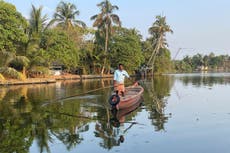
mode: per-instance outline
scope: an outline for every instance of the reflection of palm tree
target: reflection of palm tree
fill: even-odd
[[[0,106],[1,117],[0,124],[0,147],[2,152],[24,152],[22,151],[28,152],[29,148],[29,147],[32,143],[32,137],[30,132],[32,128],[31,127],[31,126],[27,124],[29,121],[30,116],[24,111],[27,107],[27,105],[23,99],[22,101],[23,97],[22,99],[24,93],[22,92],[21,87],[10,87],[6,88],[1,88],[1,92],[5,93],[5,94],[3,98],[4,103],[1,103]],[[6,148],[6,151],[2,150]],[[23,109],[18,109],[21,108]]]
[[[167,122],[168,118],[165,114],[164,111],[166,105],[164,100],[165,96],[168,96],[170,89],[172,85],[170,81],[169,77],[165,76],[160,76],[162,77],[158,77],[152,78],[151,83],[149,82],[145,83],[146,88],[150,99],[149,100],[150,103],[148,109],[150,109],[150,118],[152,121],[152,123],[157,131],[164,130],[164,124]]]
[[[38,127],[34,130],[37,132],[35,137],[37,140],[38,145],[40,149],[40,151],[41,153],[44,152],[44,148],[47,152],[50,152],[50,148],[49,147],[48,142],[52,142],[53,141],[51,136],[47,129],[47,127],[43,126],[39,126],[41,127]]]
[[[158,131],[165,130],[164,125],[167,122],[168,118],[169,117],[165,116],[164,112],[162,111],[164,111],[162,106],[159,105],[159,103],[161,104],[164,102],[157,100],[158,101],[154,101],[156,102],[156,106],[154,106],[156,107],[152,106],[152,110],[150,115],[150,119],[152,119],[152,123],[155,127],[155,130]]]
[[[49,114],[51,119],[51,123],[54,123],[52,124],[51,125],[50,130],[53,136],[54,136],[64,144],[67,148],[69,150],[75,147],[76,147],[77,144],[81,143],[83,139],[80,134],[82,132],[88,131],[89,129],[87,122],[88,122],[92,119],[85,117],[85,119],[81,108],[80,103],[71,103],[71,99],[68,103],[64,103],[63,105],[53,104],[55,105],[49,105],[49,108],[45,109],[45,112]],[[73,102],[75,102],[74,99]]]
[[[94,133],[96,137],[98,137],[102,138],[103,142],[100,143],[100,146],[104,147],[102,148],[110,149],[114,146],[118,146],[118,143],[116,137],[120,136],[119,135],[118,131],[111,126],[108,127],[106,124],[96,124],[95,129],[96,131]]]
[[[80,137],[79,133],[73,133],[65,131],[66,132],[60,131],[60,133],[53,133],[59,140],[63,142],[63,145],[64,143],[69,151],[70,149],[76,147],[77,144],[80,144],[83,139],[83,138]]]
[[[68,130],[65,130],[51,131],[54,136],[66,145],[67,149],[70,150],[75,147],[76,147],[76,145],[81,143],[83,140],[83,139],[80,135],[81,131],[82,132],[88,131],[89,127],[89,125],[84,125],[82,126],[77,127],[75,126],[73,127]]]
[[[88,130],[88,125],[84,126],[89,120],[83,120],[79,117],[67,116],[56,114],[47,113],[46,110],[50,110],[52,112],[62,111],[65,112],[70,112],[77,115],[80,113],[80,102],[74,105],[70,104],[65,107],[61,107],[61,108],[57,105],[51,105],[47,108],[41,107],[41,103],[47,98],[55,98],[55,85],[51,85],[47,86],[39,85],[37,89],[33,85],[27,92],[26,86],[24,87],[19,86],[5,89],[6,93],[3,99],[4,103],[0,103],[0,110],[2,119],[0,121],[0,141],[3,143],[0,143],[0,148],[5,147],[5,148],[11,146],[8,152],[28,152],[30,146],[36,141],[41,152],[50,152],[49,143],[53,141],[52,136],[55,134],[62,138],[64,143],[68,148],[72,148],[83,140],[79,135],[80,132]],[[76,131],[76,127],[80,127],[77,132]],[[74,90],[72,88],[66,90]],[[27,111],[28,106],[30,110]]]

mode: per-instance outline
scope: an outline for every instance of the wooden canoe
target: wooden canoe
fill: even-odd
[[[141,106],[142,102],[142,100],[140,99],[136,102],[138,103],[136,103],[131,106],[130,107],[118,110],[116,114],[116,118],[121,122],[122,122],[122,118],[123,118],[127,115],[134,111]]]
[[[123,109],[125,109],[131,107],[133,105],[134,105],[139,102],[140,99],[144,90],[141,86],[131,86],[124,88],[126,89],[124,97],[120,96],[120,101],[117,106],[116,106],[118,110]]]

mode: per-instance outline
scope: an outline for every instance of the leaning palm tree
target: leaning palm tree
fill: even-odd
[[[112,30],[113,24],[120,26],[121,26],[121,22],[119,16],[115,14],[113,14],[114,11],[119,9],[118,6],[114,5],[111,4],[109,0],[105,0],[103,1],[97,5],[101,10],[101,12],[100,13],[95,15],[91,17],[91,20],[95,20],[93,24],[93,26],[98,28],[98,30],[100,30],[104,32],[105,34],[105,46],[104,51],[106,57],[108,50],[109,35],[110,36]],[[104,63],[101,72],[102,75],[104,72],[106,62],[106,58],[104,58]]]
[[[75,25],[79,25],[83,27],[86,27],[86,25],[83,21],[79,20],[76,20],[76,16],[79,16],[80,12],[74,4],[69,3],[61,1],[58,5],[56,9],[56,14],[55,12],[53,21],[57,22],[59,26],[63,27],[64,29],[69,30],[69,29],[74,27]]]
[[[161,49],[166,47],[167,46],[166,39],[166,33],[171,32],[169,33],[173,33],[172,29],[170,27],[166,22],[166,16],[158,16],[160,15],[156,16],[156,20],[153,24],[152,27],[149,28],[149,32],[151,35],[150,41],[151,41],[153,49],[153,51],[151,55],[147,64],[149,67],[151,63],[152,69],[152,74],[153,76],[153,72],[155,59],[158,54],[160,50]]]

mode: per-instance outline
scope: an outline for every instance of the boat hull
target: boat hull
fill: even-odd
[[[124,97],[120,97],[120,102],[116,105],[118,106],[116,106],[118,110],[125,109],[130,107],[138,103],[141,97],[143,92],[144,92],[144,89],[140,86],[129,86],[131,87],[127,87],[126,90],[125,95]]]

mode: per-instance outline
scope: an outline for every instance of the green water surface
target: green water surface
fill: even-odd
[[[0,153],[38,153],[42,152],[63,153],[142,153],[230,153],[230,146],[230,73],[207,73],[205,74],[176,74],[166,75],[145,79],[142,78],[139,82],[144,87],[145,91],[139,105],[122,112],[114,115],[109,109],[108,99],[112,91],[111,85],[113,80],[64,81],[53,84],[31,85],[0,87]],[[81,94],[89,91],[93,91],[86,94]]]

